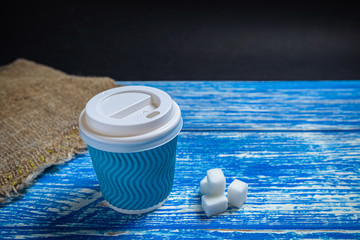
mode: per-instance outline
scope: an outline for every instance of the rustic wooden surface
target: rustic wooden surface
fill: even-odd
[[[360,81],[316,81],[286,82],[120,82],[126,85],[135,84],[154,86],[167,91],[181,107],[185,125],[179,136],[176,170],[173,191],[165,205],[156,211],[143,215],[123,215],[107,207],[99,191],[99,187],[88,152],[78,156],[71,162],[48,169],[24,195],[12,202],[0,205],[0,239],[52,238],[85,239],[110,237],[119,238],[185,238],[200,239],[219,238],[223,239],[240,238],[262,239],[315,238],[360,239]],[[249,184],[248,200],[241,209],[230,207],[227,212],[207,219],[200,206],[199,183],[209,168],[221,167],[227,178],[227,186],[235,177]]]

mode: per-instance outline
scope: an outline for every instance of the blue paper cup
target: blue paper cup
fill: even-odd
[[[95,171],[100,185],[100,190],[104,198],[114,210],[127,214],[137,214],[149,212],[160,207],[168,198],[172,189],[174,177],[177,145],[177,136],[182,127],[182,121],[180,109],[168,94],[158,89],[139,86],[137,87],[122,87],[109,90],[104,93],[100,93],[90,100],[80,116],[79,123],[80,135],[87,144]]]
[[[120,212],[132,214],[149,212],[161,206],[168,198],[172,189],[174,176],[176,154],[177,136],[171,141],[153,149],[139,152],[129,153],[115,153],[103,151],[88,146],[94,168],[100,184],[100,189],[105,200],[109,203],[111,207]]]

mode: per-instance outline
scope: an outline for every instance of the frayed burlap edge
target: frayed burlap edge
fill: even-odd
[[[75,125],[70,127],[67,131],[62,134],[59,134],[59,137],[52,142],[46,145],[44,149],[36,154],[37,156],[29,160],[27,164],[23,165],[21,169],[18,168],[19,174],[9,173],[9,175],[0,179],[0,181],[6,181],[8,182],[3,188],[0,193],[0,203],[11,201],[12,199],[24,195],[20,192],[32,185],[37,177],[46,169],[52,166],[62,164],[72,159],[77,154],[84,153],[87,149],[85,144],[79,136],[79,130],[77,125]],[[23,174],[28,174],[27,178],[21,180]],[[19,176],[12,176],[17,175]]]
[[[54,165],[62,164],[72,159],[76,154],[83,153],[86,149],[86,145],[79,136],[77,122],[77,115],[81,112],[74,114],[74,119],[70,121],[72,124],[67,126],[61,130],[53,137],[48,139],[46,143],[37,149],[33,149],[27,154],[25,153],[21,159],[12,159],[16,162],[21,162],[21,164],[14,164],[15,167],[9,167],[5,174],[0,174],[0,203],[9,202],[26,193],[24,189],[32,185],[40,174],[46,169]],[[113,80],[109,78],[87,77],[85,78],[66,74],[62,72],[47,66],[23,59],[19,59],[10,64],[0,67],[2,76],[9,79],[16,78],[23,78],[19,80],[28,80],[24,78],[52,79],[59,82],[62,78],[69,79],[80,80],[94,84],[91,90],[87,84],[88,95],[83,94],[85,102],[100,91],[115,87],[120,87]],[[82,108],[75,111],[81,111]],[[80,101],[78,99],[74,101]]]

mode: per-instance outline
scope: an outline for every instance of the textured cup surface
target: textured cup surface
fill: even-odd
[[[172,189],[174,176],[176,154],[177,136],[170,141],[162,145],[152,149],[144,151],[128,153],[117,153],[104,151],[88,146],[94,168],[100,184],[100,189],[104,197],[109,203],[117,208],[127,211],[147,209],[155,206],[165,200],[169,195]]]

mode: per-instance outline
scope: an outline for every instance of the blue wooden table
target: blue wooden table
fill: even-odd
[[[185,125],[179,136],[175,178],[173,190],[168,201],[159,209],[146,215],[124,215],[107,207],[99,191],[99,186],[88,153],[81,154],[68,163],[50,168],[27,190],[24,196],[10,203],[2,204],[0,210],[0,239],[49,238],[84,239],[111,237],[146,238],[220,238],[224,239],[239,238],[261,239],[270,238],[321,238],[360,239],[360,81],[238,82],[209,82],[118,82],[125,85],[147,85],[166,90],[181,107]],[[199,183],[209,168],[222,168],[229,184],[236,178],[249,183],[248,200],[241,209],[230,207],[225,213],[209,218],[205,216],[200,204]]]

